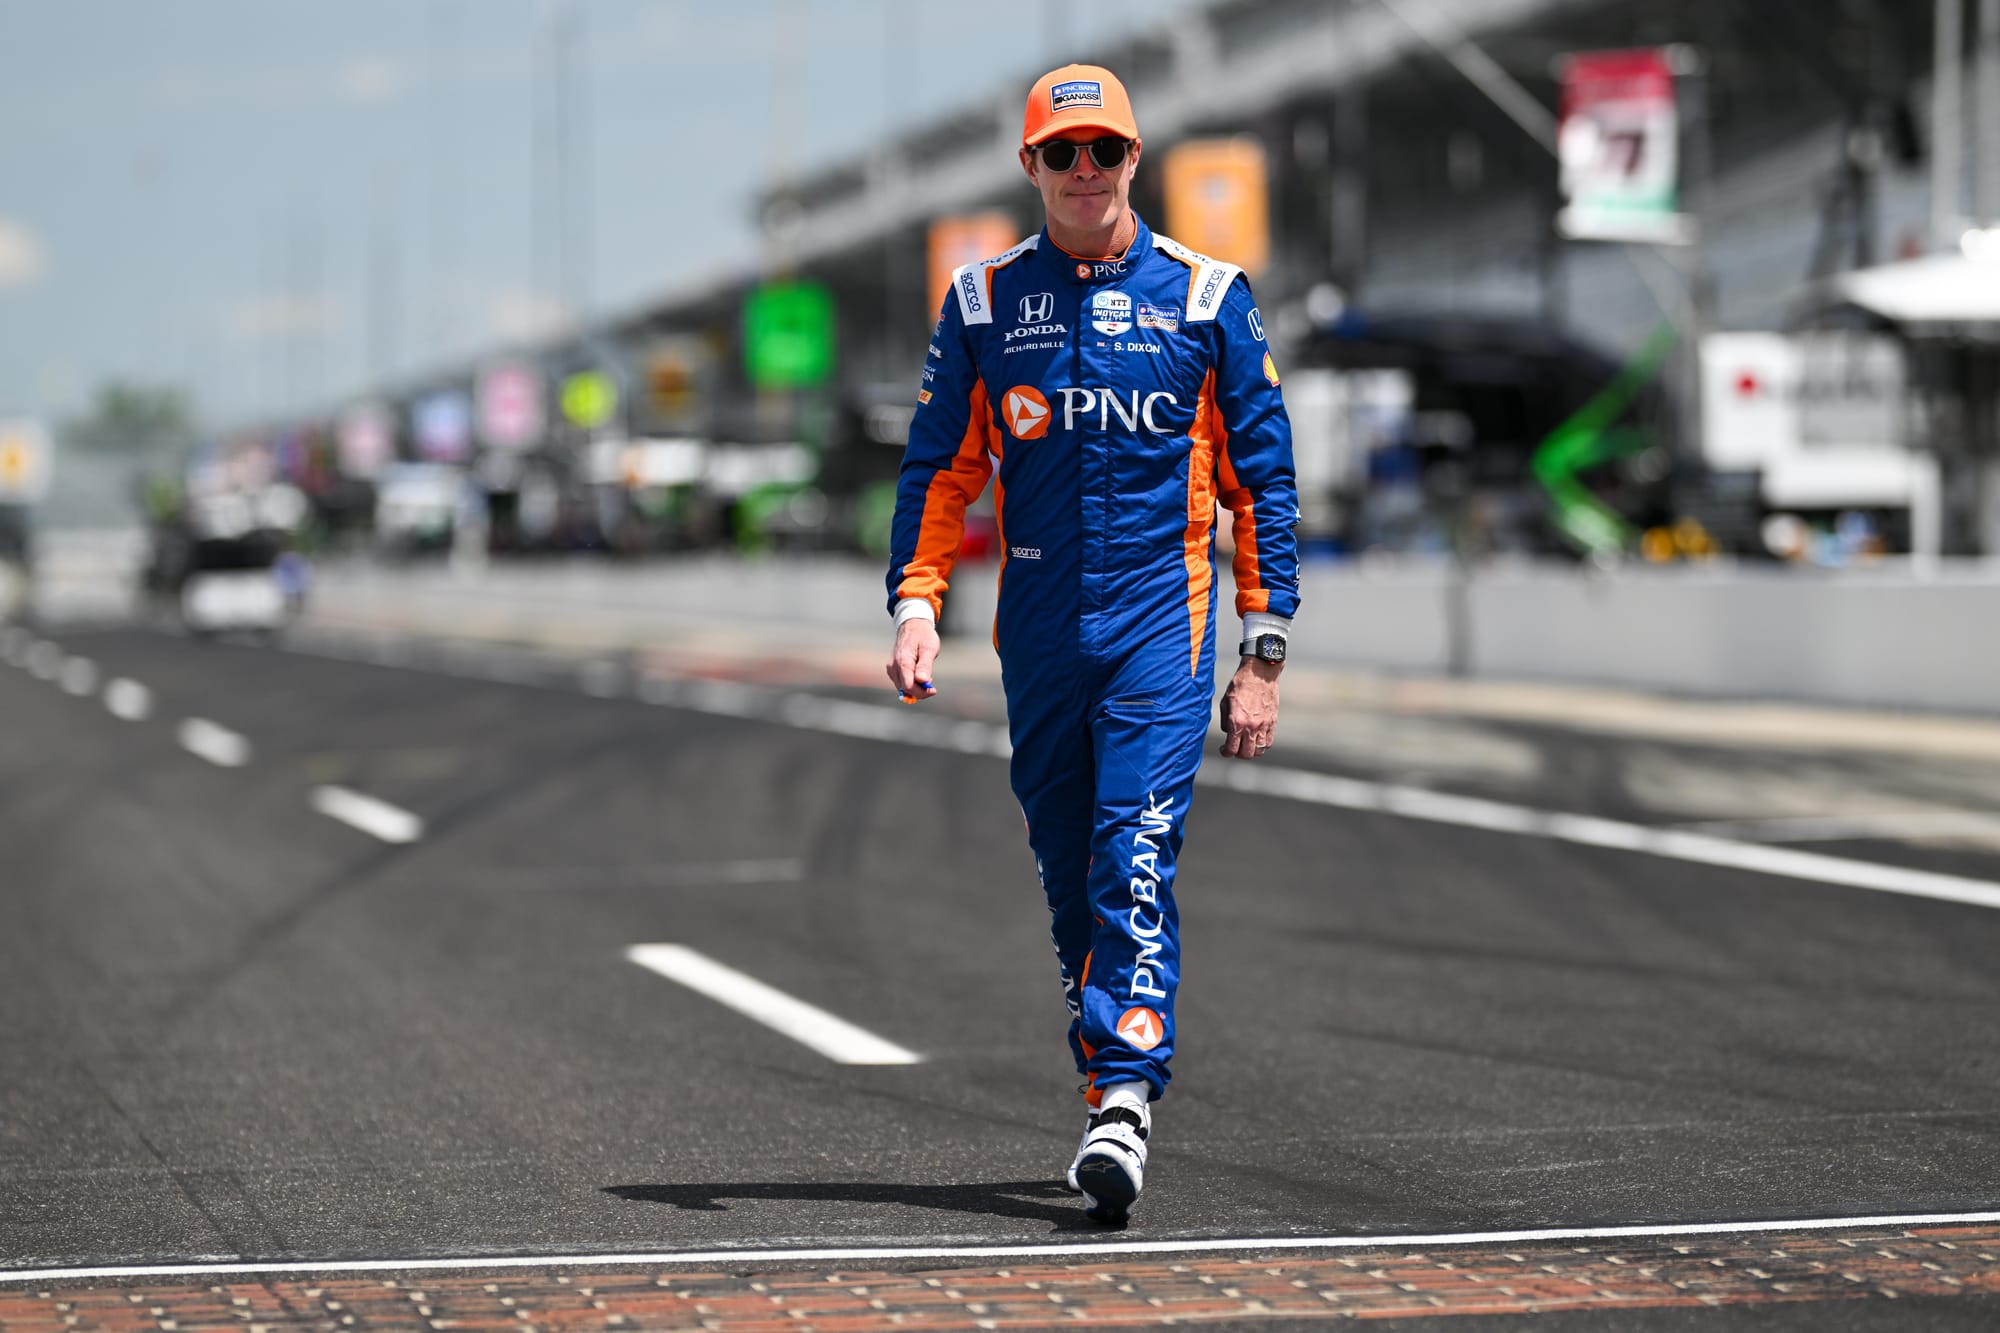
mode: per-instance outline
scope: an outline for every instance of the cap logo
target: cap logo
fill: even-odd
[[[1053,114],[1072,108],[1103,108],[1104,104],[1101,82],[1093,80],[1074,80],[1052,85],[1050,92]]]

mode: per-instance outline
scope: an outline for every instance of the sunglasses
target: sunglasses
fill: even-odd
[[[1061,138],[1046,140],[1031,150],[1038,152],[1043,166],[1054,173],[1066,173],[1075,167],[1080,151],[1087,147],[1093,163],[1101,170],[1110,170],[1125,162],[1131,141],[1115,136],[1104,136],[1085,144]]]

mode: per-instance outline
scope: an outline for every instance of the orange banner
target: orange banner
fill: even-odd
[[[940,309],[950,285],[951,275],[956,268],[1001,254],[1021,239],[1019,227],[1009,215],[998,211],[972,215],[938,218],[931,224],[928,242],[929,294],[930,309],[934,312]]]
[[[1249,136],[1186,141],[1167,151],[1163,175],[1167,235],[1192,249],[1243,268],[1253,279],[1266,268],[1270,253],[1267,156],[1261,144]]]

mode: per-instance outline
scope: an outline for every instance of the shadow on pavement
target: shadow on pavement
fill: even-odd
[[[1045,1222],[1062,1231],[1103,1230],[1085,1218],[1081,1199],[1066,1192],[1058,1182],[1042,1181],[925,1185],[878,1182],[811,1182],[707,1184],[632,1184],[605,1187],[604,1192],[628,1200],[672,1205],[685,1210],[728,1211],[725,1200],[878,1203]]]

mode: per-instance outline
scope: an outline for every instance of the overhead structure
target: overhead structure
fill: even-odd
[[[2000,336],[2000,259],[1973,258],[1955,254],[1938,254],[1846,273],[1830,281],[1830,292],[1838,302],[1850,305],[1907,328],[1937,329],[1947,327],[1984,332],[1984,337]]]
[[[1297,98],[1377,75],[1428,45],[1405,21],[1374,0],[1297,7],[1283,23],[1221,39],[1217,11],[1203,7],[1179,16],[1166,44],[1140,44],[1120,66],[1149,143],[1169,144],[1209,125],[1251,123]],[[870,172],[849,161],[792,181],[781,181],[765,194],[764,216],[782,216],[798,240],[793,259],[799,265],[830,258],[926,223],[937,214],[977,211],[1018,183],[1020,171],[1014,157],[1020,135],[1020,101],[1012,88],[981,113],[967,113],[949,134],[929,126],[896,145],[892,155],[904,168],[894,173]],[[1600,0],[1430,0],[1423,8],[1443,28],[1467,35],[1521,27],[1563,12],[1600,7]]]

